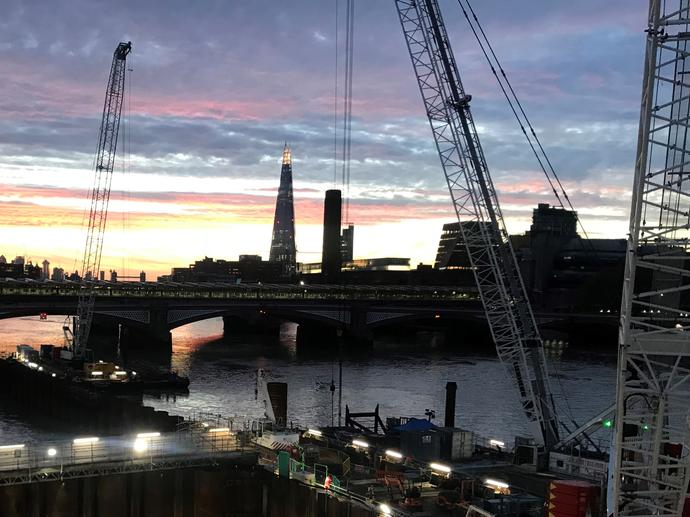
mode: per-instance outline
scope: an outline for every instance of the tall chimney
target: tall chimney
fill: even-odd
[[[322,272],[324,277],[327,281],[334,282],[339,278],[341,270],[342,261],[340,245],[341,219],[341,190],[328,190],[325,197],[324,212],[323,240],[322,255]]]

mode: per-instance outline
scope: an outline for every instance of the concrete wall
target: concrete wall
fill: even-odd
[[[378,517],[378,513],[349,503],[327,494],[320,490],[315,490],[296,481],[272,476],[268,476],[264,485],[267,496],[267,504],[266,513],[261,515],[267,517]]]
[[[277,477],[254,465],[227,464],[213,468],[194,468],[166,471],[113,475],[0,487],[0,516],[5,517],[314,517],[376,517],[376,513],[350,504],[294,481]]]

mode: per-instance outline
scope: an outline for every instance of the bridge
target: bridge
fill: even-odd
[[[317,333],[343,331],[346,338],[358,341],[369,341],[374,328],[414,321],[458,320],[484,322],[484,313],[475,287],[429,286],[386,286],[275,284],[140,282],[95,282],[96,301],[95,314],[99,324],[116,326],[121,324],[150,344],[170,345],[170,331],[175,328],[204,319],[223,317],[227,330],[248,324],[267,327],[275,326],[281,321],[297,322],[304,333],[313,332]],[[0,281],[0,319],[39,314],[73,314],[77,305],[78,293],[83,284],[79,282],[32,281],[5,279]],[[617,315],[615,308],[603,308],[591,313],[558,312],[538,313],[537,318],[541,325],[556,325],[565,321],[611,325],[615,326]]]

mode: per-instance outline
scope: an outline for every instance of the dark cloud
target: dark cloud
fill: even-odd
[[[250,178],[277,178],[277,163],[284,140],[295,148],[295,181],[328,183],[332,179],[333,135],[334,3],[314,0],[283,2],[260,0],[249,2],[213,0],[200,1],[136,2],[7,0],[0,23],[0,64],[7,72],[0,83],[0,164],[30,165],[58,158],[63,169],[90,167],[110,57],[118,40],[131,39],[135,45],[131,60],[131,153],[141,159],[141,172],[187,176]],[[632,168],[641,76],[646,2],[625,0],[572,2],[487,0],[474,6],[564,181],[622,185],[630,182],[622,172]],[[392,1],[357,3],[352,182],[361,190],[418,186],[426,192],[442,189],[444,185]],[[536,165],[469,32],[456,1],[441,2],[466,87],[474,97],[473,108],[489,164],[498,183],[524,173],[538,179]],[[581,203],[596,202],[582,194]]]

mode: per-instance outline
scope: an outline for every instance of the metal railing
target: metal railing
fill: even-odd
[[[97,297],[117,298],[121,297],[195,299],[228,299],[251,300],[259,299],[310,300],[387,300],[391,299],[400,300],[446,300],[465,301],[477,299],[476,288],[472,286],[455,287],[447,286],[366,286],[278,284],[186,283],[167,283],[77,282],[21,281],[0,278],[0,295],[66,297],[77,296],[84,284],[92,286]]]
[[[143,432],[138,434],[106,437],[86,436],[67,441],[60,441],[20,444],[0,445],[0,485],[16,484],[79,477],[86,477],[114,473],[172,469],[187,466],[212,465],[223,459],[254,452],[255,448],[251,442],[251,434],[244,431],[233,431],[226,427],[218,427],[191,422],[174,433]]]
[[[386,515],[390,515],[402,517],[407,517],[413,514],[404,511],[395,506],[389,506],[385,503],[352,491],[347,488],[342,486],[337,478],[331,474],[331,482],[326,486],[325,480],[329,475],[327,466],[318,464],[310,466],[304,463],[291,458],[289,471],[291,480],[292,479],[310,486],[315,486],[329,493],[347,498],[351,501],[354,501],[367,508],[377,511],[381,511],[381,504],[385,505],[389,510]]]

